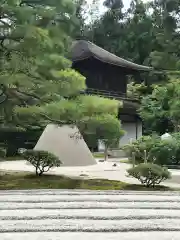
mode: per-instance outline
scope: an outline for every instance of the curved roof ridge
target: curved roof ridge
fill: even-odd
[[[135,70],[140,71],[148,71],[152,70],[152,68],[147,66],[140,65],[124,59],[119,57],[112,53],[111,53],[104,49],[100,47],[89,41],[82,40],[78,40],[74,45],[72,49],[72,59],[74,62],[87,59],[93,56],[94,58],[98,59],[98,60],[109,64],[114,65],[121,67]]]

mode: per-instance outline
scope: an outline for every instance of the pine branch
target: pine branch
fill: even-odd
[[[36,99],[41,100],[41,98],[35,94],[25,92],[18,90],[20,89],[15,89],[18,93],[23,94],[26,96],[32,97],[32,98]]]
[[[0,104],[4,103],[7,99],[8,97],[6,93],[5,95],[6,89],[6,88],[4,84],[1,84],[0,87],[1,91],[2,91],[0,95],[0,98],[4,96],[4,98],[1,102],[0,100]]]
[[[41,114],[41,116],[45,118],[47,120],[53,123],[61,125],[75,125],[76,123],[76,121],[72,121],[68,120],[67,121],[59,120],[51,118],[45,114]]]
[[[4,43],[5,39],[3,40],[1,40],[0,43],[1,48],[6,52],[5,55],[8,56],[9,56],[10,52],[4,45]]]
[[[19,5],[20,7],[24,5],[26,5],[33,8],[34,6],[30,4],[30,1],[21,1]]]
[[[18,41],[24,37],[17,36],[19,37],[15,37],[11,35],[5,35],[1,36],[0,34],[0,41],[11,40]]]
[[[11,27],[11,25],[4,21],[5,20],[0,19],[0,22],[5,25],[9,27],[10,29]]]

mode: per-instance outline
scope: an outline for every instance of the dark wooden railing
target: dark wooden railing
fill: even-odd
[[[112,91],[102,90],[92,88],[88,88],[82,93],[90,95],[97,95],[103,97],[119,100],[135,101],[139,101],[138,100],[127,97],[127,95],[125,93]]]

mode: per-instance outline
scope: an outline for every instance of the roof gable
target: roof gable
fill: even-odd
[[[124,68],[139,71],[151,71],[152,69],[151,67],[140,65],[134,63],[126,60],[119,57],[88,41],[82,40],[81,40],[74,42],[74,43],[72,47],[72,61],[75,62],[80,61],[93,57],[99,60],[99,61]]]

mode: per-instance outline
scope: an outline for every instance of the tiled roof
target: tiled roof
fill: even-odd
[[[72,61],[75,62],[80,61],[93,57],[99,60],[100,61],[113,65],[138,71],[151,71],[152,69],[151,67],[140,65],[134,63],[126,60],[115,55],[92,43],[88,41],[83,40],[79,40],[79,41],[74,42],[72,48]]]

